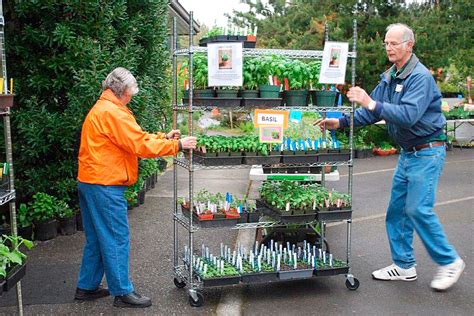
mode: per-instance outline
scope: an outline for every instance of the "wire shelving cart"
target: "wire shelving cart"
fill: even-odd
[[[227,168],[248,168],[252,166],[240,165],[230,165],[210,166],[197,163],[193,158],[193,150],[184,158],[173,157],[173,247],[174,285],[179,288],[188,287],[190,305],[196,307],[202,306],[204,299],[201,290],[207,286],[201,279],[197,277],[192,264],[187,264],[179,250],[178,229],[181,225],[187,233],[187,244],[188,254],[193,255],[196,250],[194,246],[194,233],[200,229],[205,229],[193,223],[193,216],[186,217],[178,207],[178,188],[177,179],[178,167],[185,169],[189,174],[188,190],[189,196],[189,205],[193,206],[194,178],[194,170],[201,170],[220,169]],[[201,47],[193,46],[193,30],[191,24],[189,28],[189,43],[186,49],[177,49],[178,38],[176,24],[176,19],[173,23],[172,47],[173,55],[173,92],[172,96],[173,112],[173,128],[176,128],[178,113],[183,112],[188,114],[188,122],[189,134],[192,135],[193,127],[193,110],[210,110],[212,106],[193,106],[193,54],[198,53],[207,53],[207,47]],[[339,107],[318,107],[314,106],[296,107],[279,106],[272,109],[309,111],[320,112],[325,118],[327,112],[342,112],[350,115],[349,148],[350,152],[349,159],[344,161],[329,161],[310,163],[303,166],[322,167],[321,178],[323,186],[325,181],[324,166],[348,166],[348,193],[352,198],[353,166],[353,114],[356,106],[353,102],[351,106]],[[321,246],[324,251],[326,225],[327,221],[345,221],[347,225],[347,241],[346,262],[347,266],[343,269],[333,269],[320,274],[313,273],[315,276],[344,274],[346,280],[345,284],[348,289],[355,290],[359,287],[359,281],[352,275],[350,266],[351,252],[351,236],[352,208],[349,217],[329,219],[321,219],[317,222],[303,222],[298,224],[314,227],[319,224],[320,230]],[[278,55],[290,58],[309,59],[322,59],[323,52],[314,50],[257,49],[243,48],[243,57],[255,57],[267,55]],[[177,73],[178,57],[189,57],[188,69],[189,77],[189,101],[186,105],[178,104],[177,95]],[[237,224],[230,229],[246,229],[284,227],[288,224],[276,220],[274,221],[262,221],[254,223],[247,223]],[[357,36],[356,20],[353,24],[353,36],[352,51],[348,52],[348,57],[351,61],[352,86],[355,85],[356,40]],[[279,164],[285,167],[294,167],[301,166],[301,164]],[[193,13],[190,11],[190,20],[193,21]],[[232,111],[238,111],[243,109],[232,108]],[[326,30],[326,40],[328,40],[328,34]]]

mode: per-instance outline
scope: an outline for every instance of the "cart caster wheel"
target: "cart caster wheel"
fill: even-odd
[[[186,282],[182,281],[181,282],[176,278],[174,278],[174,285],[178,288],[180,289],[185,287],[186,286]]]
[[[201,293],[197,292],[196,294],[198,299],[197,300],[197,301],[194,300],[190,294],[189,298],[189,302],[192,307],[201,307],[203,305],[204,301],[203,295]]]
[[[354,278],[354,284],[353,286],[347,278],[345,284],[348,289],[353,291],[358,289],[360,284],[359,280],[356,278]]]

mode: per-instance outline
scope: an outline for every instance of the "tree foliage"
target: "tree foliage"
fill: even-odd
[[[325,25],[328,25],[330,40],[349,41],[352,47],[353,32],[352,27],[354,17],[357,21],[357,83],[370,91],[378,82],[380,73],[390,66],[382,45],[385,29],[389,24],[398,22],[405,23],[414,29],[416,39],[415,52],[424,64],[433,69],[441,68],[448,69],[452,63],[464,78],[474,70],[474,47],[473,43],[474,25],[473,21],[474,5],[471,0],[433,0],[421,2],[414,1],[409,5],[402,0],[363,0],[359,1],[345,0],[243,0],[250,8],[249,12],[234,11],[231,17],[233,22],[242,27],[247,26],[251,27],[258,26],[258,46],[269,48],[308,49],[322,49],[325,36]],[[348,81],[351,76],[346,76]]]
[[[43,0],[31,1],[19,1],[9,0],[5,3],[7,63],[9,76],[15,79],[16,107],[12,116],[13,139],[17,194],[20,200],[29,198],[37,192],[46,192],[64,199],[76,199],[77,158],[81,126],[86,115],[101,93],[101,83],[109,72],[119,66],[129,68],[137,78],[141,92],[132,100],[130,106],[142,127],[150,132],[163,129],[170,112],[169,103],[169,65],[170,59],[167,41],[167,2],[159,0],[78,1],[74,0],[60,1]]]

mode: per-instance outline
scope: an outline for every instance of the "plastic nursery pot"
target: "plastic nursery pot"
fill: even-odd
[[[76,217],[75,215],[69,218],[59,219],[59,231],[61,235],[72,235],[76,233],[77,232],[77,228]]]
[[[212,220],[214,216],[213,216],[212,212],[208,211],[205,212],[198,215],[199,220],[204,221],[208,220]]]
[[[145,189],[141,189],[138,194],[138,197],[139,205],[141,205],[145,203],[145,197],[146,191]]]
[[[33,227],[34,226],[30,225],[26,227],[18,227],[18,235],[25,239],[31,240],[32,239],[33,231]]]
[[[14,94],[0,94],[0,109],[4,109],[13,107]]]
[[[76,224],[77,231],[82,231],[84,230],[82,221],[82,217],[81,212],[77,212],[76,215],[76,222],[77,226]]]
[[[240,90],[240,96],[243,98],[258,98],[259,91],[257,90]]]
[[[240,214],[238,213],[237,209],[233,208],[230,208],[229,211],[224,211],[226,219],[236,219],[240,218]]]
[[[199,98],[214,97],[215,95],[215,91],[212,89],[195,89],[194,92],[194,96],[195,98]]]
[[[217,95],[217,98],[237,98],[238,92],[238,90],[218,90],[216,91]]]
[[[286,105],[289,106],[307,106],[308,104],[308,90],[290,90],[284,92],[284,96],[286,101]]]
[[[280,86],[274,85],[259,85],[260,97],[261,98],[279,98],[279,96]]]
[[[18,265],[14,266],[11,270],[7,272],[7,275],[5,279],[5,283],[3,287],[4,291],[8,291],[11,289],[25,276],[26,272],[26,263],[22,264],[24,265]]]
[[[57,230],[58,222],[56,219],[52,219],[44,222],[35,223],[34,226],[34,230],[35,240],[43,241],[52,239],[56,237],[57,235]]]
[[[335,106],[336,99],[337,93],[336,91],[314,91],[311,93],[312,97],[312,104],[320,107],[331,107]]]

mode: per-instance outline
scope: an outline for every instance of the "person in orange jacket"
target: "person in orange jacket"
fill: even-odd
[[[75,297],[78,300],[92,300],[110,295],[115,296],[114,307],[151,307],[151,299],[136,293],[129,278],[129,231],[127,215],[127,202],[123,194],[128,186],[134,184],[138,177],[138,158],[151,158],[162,156],[175,155],[178,151],[196,148],[196,137],[187,137],[180,139],[180,130],[173,130],[166,134],[162,133],[153,134],[143,131],[126,105],[139,90],[136,79],[127,69],[120,67],[115,69],[108,75],[103,83],[104,90],[99,99],[89,112],[82,126],[81,141],[79,152],[78,188],[80,205],[86,241],[84,247],[82,260]],[[105,273],[108,289],[99,287]]]

